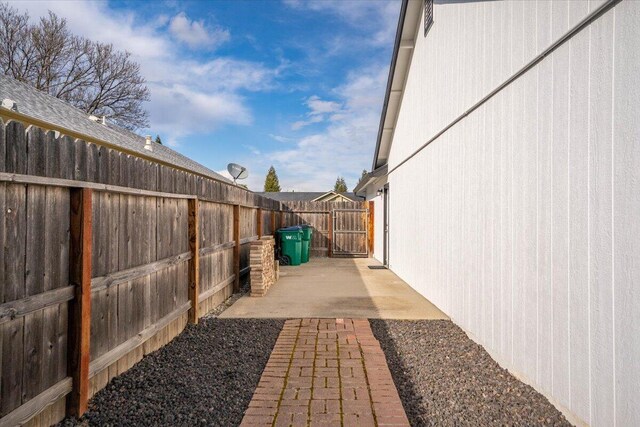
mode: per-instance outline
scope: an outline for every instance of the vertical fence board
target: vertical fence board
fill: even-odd
[[[198,213],[199,215],[199,231],[198,235],[199,239],[199,248],[205,248],[213,245],[214,240],[212,232],[213,225],[216,220],[213,204],[205,202],[200,202]],[[199,261],[200,273],[200,279],[199,283],[201,292],[204,292],[210,288],[212,279],[211,274],[211,260],[213,254],[200,257]]]
[[[44,290],[48,291],[69,285],[69,229],[70,207],[69,190],[64,188],[46,187],[46,210],[44,228]],[[43,366],[42,370],[43,378],[43,390],[51,387],[66,376],[67,316],[66,303],[61,305],[47,308],[43,312]],[[48,138],[46,143],[52,143],[55,141]],[[61,306],[65,308],[64,313]],[[48,137],[52,137],[50,132]]]
[[[73,179],[80,181],[87,180],[88,173],[87,166],[87,157],[88,145],[85,141],[77,139],[74,142],[75,151],[74,149],[75,157],[73,171]]]
[[[97,168],[96,170],[97,157],[98,153],[97,152],[97,145],[88,143],[86,146],[86,173],[85,180],[89,182],[96,182],[96,176]]]
[[[18,318],[5,323],[1,326],[3,335],[2,368],[2,385],[1,389],[2,393],[0,403],[1,407],[0,416],[3,416],[10,412],[21,404],[22,382],[23,358],[23,342],[24,318]]]
[[[39,261],[43,264],[43,292],[67,286],[69,282],[69,240],[68,236],[69,220],[69,190],[62,188],[46,187],[45,192],[45,199],[46,213],[44,213],[44,232],[43,259]],[[63,343],[58,339],[59,335],[66,335],[67,327],[65,315],[62,331],[59,327],[60,306],[47,307],[42,312],[43,331],[42,336],[42,378],[41,391],[45,390],[55,384],[66,375],[66,350],[60,347]],[[58,373],[58,367],[63,361],[65,365],[62,378]],[[47,143],[51,143],[52,139],[47,138]]]
[[[27,208],[25,253],[25,292],[28,297],[44,292],[45,271],[45,250],[48,238],[45,232],[46,204],[46,187],[31,184],[27,189]],[[45,390],[43,382],[44,352],[44,310],[38,310],[24,317],[24,337],[23,362],[25,368],[22,373],[22,403],[24,404]],[[41,176],[45,174],[45,133],[41,128],[31,127],[27,133],[27,174]]]
[[[27,142],[27,174],[37,176],[45,176],[46,171],[45,147],[46,149],[45,141],[46,135],[44,130],[36,127],[30,127],[26,134]]]
[[[183,208],[180,200],[172,200],[173,213],[172,220],[173,252],[177,253],[176,249],[183,253],[188,247],[188,239],[186,234],[188,227],[188,220],[182,223],[182,215],[188,218],[187,209],[187,204],[185,203]],[[172,288],[173,294],[172,299],[171,310],[176,309],[182,300],[182,293],[186,294],[184,300],[188,299],[188,271],[184,268],[184,263],[175,267],[176,278],[172,283]],[[179,184],[177,179],[174,183],[174,190]],[[187,276],[185,277],[186,272]]]
[[[4,247],[12,247],[11,256],[4,252],[4,295],[3,302],[10,302],[24,297],[25,287],[24,271],[25,267],[26,213],[26,186],[18,184],[5,184],[5,205],[3,213],[4,221]],[[20,405],[22,390],[23,342],[24,318],[18,318],[2,325],[3,342],[2,357],[2,374],[0,390],[0,411],[3,416]]]
[[[5,205],[6,189],[6,184],[0,181],[0,248],[5,248],[5,216],[6,209]],[[3,393],[3,380],[2,380],[4,373],[3,369],[4,335],[4,327],[0,324],[0,399],[2,399]],[[4,285],[0,287],[0,303],[6,302],[4,296],[6,283],[5,278],[5,257],[7,256],[6,251],[3,251],[0,260],[0,282]],[[0,416],[2,416],[2,404],[0,401]],[[2,124],[0,119],[0,121],[0,127]],[[2,154],[0,150],[0,155]]]
[[[106,265],[106,253],[109,240],[107,236],[108,228],[107,218],[109,213],[104,205],[107,193],[96,193],[93,198],[92,221],[93,227],[92,240],[92,276],[97,277],[105,275],[107,270]],[[91,331],[91,346],[90,351],[92,360],[107,351],[108,342],[106,338],[107,330],[107,295],[108,289],[96,292],[92,292]]]
[[[60,158],[59,162],[60,166],[59,177],[63,179],[74,179],[75,163],[75,151],[76,149],[75,142],[70,136],[64,136],[57,139],[56,142],[59,146],[59,152]]]
[[[189,199],[188,206],[188,233],[189,247],[191,254],[191,258],[189,261],[189,299],[191,302],[191,307],[189,311],[189,323],[198,324],[199,312],[199,283],[200,277],[199,254],[199,204],[198,199]]]
[[[50,131],[46,133],[43,143],[44,147],[44,176],[58,178],[60,178],[60,145],[55,137],[55,132]]]
[[[14,121],[10,121],[5,128],[6,140],[11,142],[6,143],[6,149],[5,165],[6,171],[10,173],[23,174],[27,173],[27,145],[24,124]]]
[[[121,199],[122,196],[117,194],[108,194],[106,197],[106,203],[102,206],[106,211],[107,215],[105,232],[107,235],[102,237],[107,241],[108,256],[105,260],[105,273],[112,273],[119,270],[119,256],[118,251],[120,243],[120,227],[122,227],[119,218]],[[106,327],[107,325],[107,348],[114,348],[118,343],[118,291],[119,287],[114,287],[106,290],[105,300],[107,317]],[[110,174],[114,170],[119,172],[119,159],[116,158],[116,169],[110,169]]]
[[[146,208],[145,197],[134,196],[133,201],[134,208],[131,218],[132,222],[131,226],[132,252],[131,257],[130,268],[144,265],[145,247],[149,244],[146,232],[145,215]],[[130,329],[127,338],[128,339],[144,329],[145,309],[144,296],[147,282],[146,277],[142,277],[131,281],[131,298],[132,312]],[[141,174],[141,163],[134,163],[137,169],[138,178]]]
[[[4,121],[0,117],[0,172],[6,172],[6,146],[5,129],[5,125]]]
[[[145,236],[144,259],[144,263],[150,263],[157,260],[156,225],[156,215],[157,203],[156,198],[150,197],[145,198],[145,209],[143,225]],[[146,282],[145,287],[145,313],[144,326],[145,328],[158,321],[158,309],[157,311],[158,302],[157,273],[153,273],[145,278]]]
[[[330,211],[327,215],[328,225],[328,257],[332,257],[333,255],[333,227],[334,229],[333,222],[333,215]]]
[[[233,269],[235,277],[234,280],[234,292],[238,292],[240,289],[240,222],[240,205],[233,205],[233,239],[235,243],[233,251],[233,259],[234,269]]]
[[[98,153],[96,161],[96,180],[97,182],[106,184],[108,180],[107,178],[108,174],[108,164],[107,160],[108,156],[108,149],[103,146],[98,146]]]
[[[121,195],[121,202],[119,212],[119,220],[120,226],[119,231],[118,246],[118,268],[120,272],[131,267],[132,237],[131,239],[132,225],[133,196],[125,195]],[[130,281],[117,285],[118,298],[117,327],[118,331],[117,344],[123,343],[129,337],[131,330],[132,318],[132,286]],[[121,174],[126,172],[126,165],[123,171],[121,168]]]
[[[44,292],[45,265],[44,261],[46,244],[45,225],[46,210],[45,201],[45,187],[29,185],[26,190],[27,194],[26,210],[27,212],[25,253],[26,251],[25,272],[25,296],[33,296]],[[42,383],[43,347],[43,311],[35,311],[24,318],[24,358],[22,403],[25,403],[43,391]],[[34,162],[29,161],[29,172],[36,171],[39,166],[40,160],[36,150],[32,150],[36,158]],[[32,130],[29,132],[31,137],[35,134],[39,137],[44,134]]]

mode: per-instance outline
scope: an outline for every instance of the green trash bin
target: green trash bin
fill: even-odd
[[[313,230],[311,226],[305,224],[300,226],[302,229],[303,234],[302,235],[302,241],[301,262],[304,263],[309,262],[310,251],[310,247]]]
[[[284,265],[289,265],[296,266],[301,264],[302,244],[302,235],[303,233],[301,227],[297,226],[284,228],[280,229],[279,228],[278,233],[280,241],[281,253],[281,263]]]

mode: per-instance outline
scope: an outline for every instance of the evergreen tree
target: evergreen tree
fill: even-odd
[[[159,135],[157,135],[155,139],[155,143],[162,145],[162,143],[161,139]]]
[[[338,193],[344,193],[348,191],[346,183],[343,177],[338,177],[334,186],[334,191]]]
[[[281,190],[279,183],[278,177],[274,167],[272,165],[269,169],[265,179],[264,188],[264,192],[280,192]]]
[[[365,171],[364,168],[361,175],[360,179],[359,177],[358,185],[367,174],[368,173],[366,169]]]

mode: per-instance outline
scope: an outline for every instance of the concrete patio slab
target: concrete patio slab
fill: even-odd
[[[391,319],[449,319],[446,315],[389,270],[383,269],[369,270],[368,265],[381,265],[371,258],[342,259],[338,258],[312,258],[310,262],[296,267],[281,267],[280,279],[264,297],[243,297],[221,314],[220,318],[368,318]]]

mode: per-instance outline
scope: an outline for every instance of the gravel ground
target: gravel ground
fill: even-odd
[[[381,343],[409,420],[413,426],[506,425],[512,426],[553,425],[561,426],[570,425],[564,417],[546,398],[499,366],[482,347],[474,342],[458,327],[452,322],[443,320],[415,321],[370,320],[372,328],[376,337]]]
[[[196,326],[190,325],[168,345],[149,355],[124,374],[114,379],[90,401],[90,410],[79,420],[69,419],[63,420],[62,426],[85,425],[94,426],[143,426],[160,425],[183,426],[230,426],[239,425],[284,322],[280,320],[238,319],[221,319],[211,317],[204,319]]]
[[[206,319],[219,317],[224,311],[232,305],[239,299],[248,293],[248,288],[242,288],[240,292],[235,293],[230,297],[222,303],[200,318],[202,319]]]

